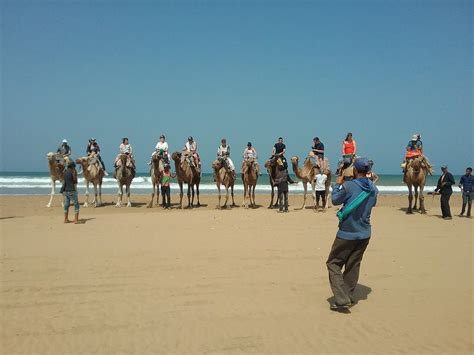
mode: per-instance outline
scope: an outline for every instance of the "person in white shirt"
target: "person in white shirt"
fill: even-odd
[[[184,150],[193,155],[194,159],[194,163],[197,168],[200,169],[200,164],[201,164],[199,156],[197,152],[197,142],[195,141],[194,140],[192,136],[190,136],[189,135],[188,140],[185,144],[185,146]]]
[[[217,159],[221,158],[225,160],[226,161],[229,168],[234,176],[235,178],[235,167],[230,157],[230,147],[227,143],[225,138],[224,137],[221,141],[221,145],[219,147],[217,151]]]
[[[133,170],[134,168],[135,170],[135,163],[133,155],[133,150],[131,144],[129,144],[129,142],[128,138],[123,138],[122,142],[119,147],[120,152],[117,156],[115,160],[114,166],[117,167],[117,162],[118,164],[120,154],[126,154],[127,156],[127,165],[131,166]]]
[[[153,158],[153,156],[157,155],[161,156],[164,160],[165,165],[170,163],[171,157],[169,153],[169,149],[168,144],[166,141],[166,138],[164,134],[161,134],[158,142],[155,147],[155,151],[152,153],[151,158]],[[148,164],[150,165],[151,163],[151,159]]]
[[[316,207],[319,211],[319,205],[320,197],[322,200],[322,209],[325,213],[326,201],[326,188],[325,184],[327,180],[327,174],[328,172],[326,170],[322,171],[320,170],[318,174],[316,175],[315,179],[316,185],[315,183],[316,197]]]

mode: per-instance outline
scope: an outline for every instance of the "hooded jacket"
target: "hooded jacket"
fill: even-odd
[[[339,223],[339,228],[336,237],[347,240],[353,240],[366,239],[371,237],[371,228],[370,219],[372,207],[375,206],[377,198],[378,190],[372,182],[367,178],[359,178],[349,181],[347,181],[341,185],[336,184],[333,186],[332,197],[332,203],[335,205],[339,205],[343,204],[343,208],[356,199],[359,194],[364,191],[369,192],[369,196],[355,209],[345,218]]]

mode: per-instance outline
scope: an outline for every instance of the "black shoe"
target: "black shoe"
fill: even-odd
[[[334,303],[332,304],[330,304],[330,309],[334,311],[340,311],[338,312],[344,311],[348,311],[349,309],[352,305],[351,303],[349,304],[342,305],[338,305]]]

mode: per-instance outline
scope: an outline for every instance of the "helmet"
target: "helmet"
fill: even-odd
[[[63,139],[62,142],[63,143],[67,144],[68,143],[66,139]]]
[[[193,141],[193,137],[191,136],[189,136],[188,139],[188,141]]]
[[[414,141],[418,140],[418,136],[420,136],[418,134],[414,134],[414,136],[413,134],[411,140]]]

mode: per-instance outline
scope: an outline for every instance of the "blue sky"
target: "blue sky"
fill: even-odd
[[[261,1],[1,1],[1,171],[47,171],[46,152],[55,150],[63,138],[69,139],[75,156],[83,155],[89,136],[97,137],[106,163],[110,168],[122,137],[129,136],[141,172],[147,169],[146,163],[161,132],[167,135],[171,150],[180,149],[189,134],[197,139],[205,170],[209,170],[221,137],[226,137],[231,145],[235,162],[240,164],[240,154],[249,139],[257,147],[261,163],[269,154],[278,136],[284,136],[289,155],[307,155],[314,136],[319,136],[333,165],[340,155],[340,145],[347,132],[352,130],[361,154],[375,159],[376,170],[382,173],[398,173],[406,143],[414,132],[422,133],[426,154],[437,167],[446,162],[454,173],[462,173],[465,167],[473,164],[472,77],[472,3],[468,1]]]

